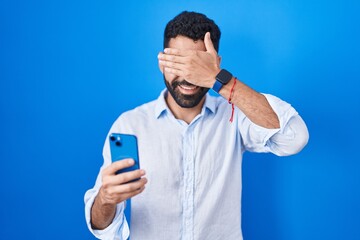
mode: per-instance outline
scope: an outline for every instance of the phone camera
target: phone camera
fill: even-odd
[[[111,135],[109,139],[111,140],[109,141],[115,142],[116,147],[117,146],[121,146],[122,145],[121,141],[121,137],[120,136],[112,135]]]

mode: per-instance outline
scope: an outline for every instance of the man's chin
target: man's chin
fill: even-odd
[[[201,101],[204,97],[207,91],[205,89],[199,88],[196,93],[192,94],[182,94],[181,92],[177,91],[174,97],[175,102],[181,107],[184,108],[192,108],[197,106]],[[202,92],[200,91],[203,90]]]
[[[182,108],[186,108],[188,109],[196,107],[198,105],[200,101],[198,102],[191,101],[181,100],[175,99],[177,100],[175,100],[178,105]]]

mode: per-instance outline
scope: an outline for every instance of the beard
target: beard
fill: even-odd
[[[165,84],[172,97],[173,97],[175,101],[180,107],[185,108],[192,108],[198,105],[205,95],[208,92],[209,88],[199,87],[199,90],[194,94],[182,94],[179,89],[180,85],[185,86],[196,86],[184,80],[181,81],[175,80],[170,84],[163,75]]]

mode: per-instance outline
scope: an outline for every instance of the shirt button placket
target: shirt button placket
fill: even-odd
[[[193,149],[194,146],[192,126],[189,126],[185,132],[184,137],[183,147],[184,179],[184,188],[183,211],[183,233],[182,240],[193,240],[193,222],[194,212],[193,207],[194,193],[193,188],[194,190],[194,157],[195,155]]]

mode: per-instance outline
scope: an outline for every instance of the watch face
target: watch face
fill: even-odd
[[[224,69],[222,69],[216,77],[216,79],[224,85],[228,83],[232,78],[232,74],[226,70]]]

